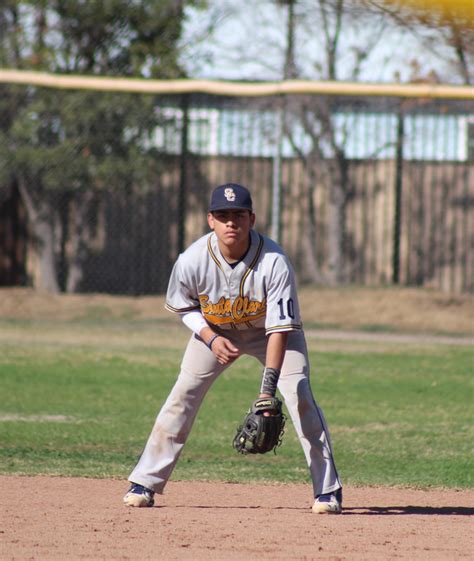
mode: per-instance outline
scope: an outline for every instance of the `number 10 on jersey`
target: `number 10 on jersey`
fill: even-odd
[[[284,299],[280,299],[277,303],[279,307],[280,311],[280,320],[284,320],[287,316],[294,320],[295,315],[294,312],[294,302],[292,298],[290,298],[286,300],[286,304],[285,306],[285,301]],[[285,314],[286,311],[286,316]]]

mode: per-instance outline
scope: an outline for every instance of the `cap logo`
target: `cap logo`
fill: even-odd
[[[234,192],[233,188],[225,188],[224,193],[225,198],[230,202],[234,202],[236,198],[235,192]]]

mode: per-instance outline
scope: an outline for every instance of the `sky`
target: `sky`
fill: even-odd
[[[213,0],[209,11],[204,13],[194,9],[188,9],[183,43],[186,47],[182,61],[190,76],[194,78],[237,80],[278,80],[282,79],[283,55],[285,47],[286,9],[276,7],[274,2],[267,0],[256,0],[252,2],[245,0]],[[447,51],[438,46],[438,52],[434,53],[424,47],[412,33],[398,29],[393,26],[385,27],[381,33],[377,34],[377,24],[369,25],[365,22],[347,21],[341,35],[340,62],[338,79],[352,81],[355,49],[367,48],[377,35],[378,39],[363,65],[359,80],[366,82],[409,82],[417,72],[425,76],[435,71],[441,81],[448,83],[453,82],[452,71],[446,61]],[[318,15],[314,14],[310,25],[299,24],[296,39],[295,58],[304,78],[319,79],[323,77],[317,66],[323,62],[322,51],[323,32],[321,25],[315,25]],[[203,39],[203,31],[214,17],[219,22],[213,33]]]

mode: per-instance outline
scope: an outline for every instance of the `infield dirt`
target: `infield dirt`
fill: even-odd
[[[139,560],[246,561],[252,559],[268,560],[381,561],[445,561],[473,559],[472,518],[474,511],[474,491],[436,490],[425,491],[389,488],[346,488],[343,515],[313,515],[310,509],[311,495],[309,486],[292,484],[250,485],[203,482],[170,482],[164,495],[157,498],[155,508],[131,509],[122,505],[122,497],[127,487],[125,482],[107,480],[4,476],[0,478],[2,489],[2,560]]]

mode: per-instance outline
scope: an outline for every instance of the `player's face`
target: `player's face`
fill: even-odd
[[[215,233],[221,245],[237,257],[240,257],[239,252],[246,253],[248,246],[249,233],[255,222],[255,215],[246,210],[223,210],[214,212],[208,214],[208,222],[209,226]]]

